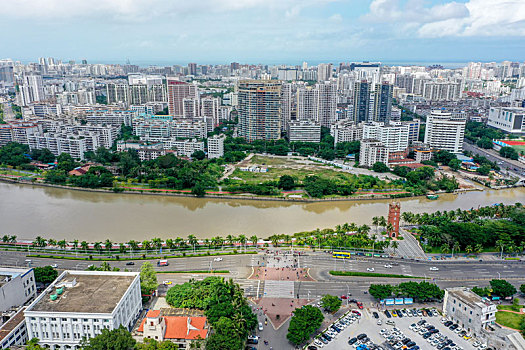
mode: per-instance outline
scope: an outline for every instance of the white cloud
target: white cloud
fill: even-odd
[[[371,25],[391,26],[395,32],[404,36],[411,36],[416,35],[424,38],[458,36],[525,36],[525,0],[470,0],[464,4],[453,1],[438,5],[430,6],[425,6],[423,0],[409,0],[402,7],[398,0],[373,0],[370,6],[370,12],[361,18]]]
[[[278,10],[291,15],[297,15],[304,8],[328,3],[338,0],[65,0],[0,0],[0,15],[4,15],[10,18],[30,18],[39,20],[54,19],[97,18],[110,18],[123,21],[148,20],[168,16],[200,15],[208,13],[223,13],[261,8],[261,9]]]

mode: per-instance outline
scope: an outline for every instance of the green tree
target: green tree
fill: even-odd
[[[140,273],[141,291],[143,295],[149,295],[153,291],[157,289],[158,285],[156,273],[153,266],[150,262],[144,262],[141,267]]]
[[[43,267],[35,267],[33,268],[35,279],[36,282],[40,282],[46,284],[48,284],[54,281],[58,276],[58,272],[53,267],[49,266],[45,266]]]
[[[197,196],[198,197],[202,197],[206,195],[206,189],[205,185],[201,182],[197,182],[191,191],[193,195]]]
[[[369,288],[369,293],[374,297],[379,300],[387,298],[391,296],[392,296],[393,289],[392,285],[384,284],[386,285],[378,284],[371,284]]]
[[[388,166],[385,164],[381,162],[377,162],[373,164],[372,169],[375,172],[381,173],[388,172],[389,170]]]
[[[520,292],[523,294],[525,294],[525,284],[521,284],[520,287]]]
[[[241,350],[243,346],[243,339],[241,339],[237,331],[237,326],[234,321],[226,317],[221,317],[217,322],[215,326],[215,332],[209,336],[206,342],[206,349],[209,350],[225,350],[223,349]]]
[[[455,171],[459,170],[461,166],[461,161],[458,159],[453,159],[449,161],[448,166]]]
[[[504,298],[509,297],[513,295],[517,292],[516,288],[513,285],[506,281],[501,279],[494,279],[490,281],[490,285],[492,289],[494,294]]]
[[[25,347],[26,350],[43,350],[47,348],[42,347],[38,344],[39,340],[38,338],[32,338],[32,339],[28,341]]]
[[[342,304],[342,300],[337,297],[332,295],[326,294],[321,299],[321,304],[324,309],[330,312],[334,313],[339,310]]]
[[[118,328],[113,330],[103,328],[100,334],[93,338],[87,339],[83,339],[81,343],[82,350],[133,350],[136,344],[136,342],[131,335],[129,331],[122,326]]]
[[[293,177],[289,175],[282,175],[279,179],[278,186],[280,189],[287,190],[292,190],[295,186],[295,181]]]
[[[306,341],[321,325],[324,318],[320,309],[310,305],[307,305],[295,310],[290,322],[287,335],[287,339],[293,344],[298,345]]]
[[[519,155],[517,151],[512,147],[502,147],[499,151],[499,153],[502,157],[509,158],[513,160],[517,160],[519,159]]]
[[[205,159],[206,158],[206,154],[201,150],[196,150],[191,156],[192,159],[201,160]]]

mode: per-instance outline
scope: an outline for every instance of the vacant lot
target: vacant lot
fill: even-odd
[[[515,313],[502,311],[498,311],[497,313],[496,311],[496,322],[501,325],[515,329],[520,329],[520,325],[523,319],[524,319],[524,315],[517,314]]]

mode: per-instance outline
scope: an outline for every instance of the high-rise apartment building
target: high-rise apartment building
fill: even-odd
[[[388,148],[390,152],[402,152],[406,151],[409,145],[409,126],[399,123],[395,125],[384,124],[377,122],[370,122],[363,125],[363,139],[375,139],[380,141]]]
[[[315,85],[314,87],[309,86],[305,87],[300,87],[297,92],[297,120],[303,121],[303,120],[316,122],[325,127],[329,127],[336,121],[337,105],[337,87],[335,82],[325,81]]]
[[[332,76],[332,65],[331,63],[325,64],[326,63],[322,63],[318,65],[317,81],[320,82],[329,81]]]
[[[353,106],[354,104],[354,120],[359,123],[368,120],[370,109],[370,83],[364,80],[362,81],[355,82],[354,87]]]
[[[191,75],[196,76],[197,74],[197,64],[195,63],[188,63],[188,74]]]
[[[445,150],[454,153],[461,153],[463,144],[466,119],[461,116],[453,116],[451,113],[438,110],[436,111],[432,111],[427,117],[424,142],[430,146],[434,150]]]
[[[43,81],[42,76],[38,75],[24,75],[22,78],[22,82],[19,87],[19,92],[18,99],[19,97],[19,102],[22,106],[26,106],[34,102],[45,100],[45,95],[43,85]]]
[[[383,83],[375,85],[375,90],[373,93],[374,96],[373,99],[374,104],[373,105],[372,114],[369,119],[373,121],[380,122],[388,122],[390,119],[392,107],[393,85],[383,82]]]
[[[239,134],[249,142],[257,140],[275,140],[280,138],[281,127],[280,112],[281,85],[279,82],[251,80],[239,81],[238,88],[238,94],[239,104],[238,108],[239,118]]]
[[[170,115],[177,117],[183,116],[183,99],[188,98],[198,99],[198,89],[196,85],[190,84],[176,80],[175,78],[169,78],[168,76],[167,81],[168,107]]]
[[[373,139],[363,139],[361,142],[359,158],[359,165],[368,167],[372,167],[375,163],[380,162],[388,166],[389,156],[389,150],[381,141]]]
[[[209,159],[218,158],[224,156],[224,141],[227,137],[223,134],[219,135],[214,135],[214,136],[207,139],[207,147],[208,153],[207,155]]]
[[[107,100],[108,104],[119,103],[127,105],[130,104],[130,92],[128,84],[124,84],[108,83],[106,86],[106,92]]]

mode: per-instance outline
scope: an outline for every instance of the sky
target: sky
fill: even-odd
[[[184,64],[195,61],[200,64],[241,63],[289,64],[358,61],[362,60],[392,62],[432,62],[499,61],[504,60],[525,61],[525,0],[231,0],[0,0],[0,57],[24,61],[36,61],[40,56],[79,60],[84,58],[91,62],[123,63],[127,60],[136,64]]]

